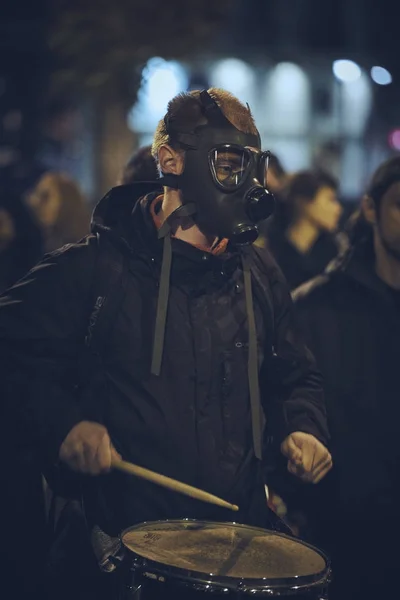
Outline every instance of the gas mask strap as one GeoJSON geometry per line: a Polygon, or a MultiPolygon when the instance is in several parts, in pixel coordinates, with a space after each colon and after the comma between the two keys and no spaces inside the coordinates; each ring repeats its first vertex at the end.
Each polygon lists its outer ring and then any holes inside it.
{"type": "Polygon", "coordinates": [[[180,183],[180,177],[181,176],[170,173],[165,173],[167,174],[162,174],[162,175],[157,181],[160,185],[168,187],[174,189],[179,189],[180,183]]]}
{"type": "Polygon", "coordinates": [[[173,211],[165,221],[158,231],[158,239],[163,239],[168,234],[170,234],[172,227],[172,223],[180,218],[184,218],[189,217],[195,214],[197,209],[194,203],[188,203],[183,205],[182,205],[173,211]]]}
{"type": "Polygon", "coordinates": [[[158,296],[156,317],[151,368],[151,375],[160,376],[164,344],[166,320],[168,307],[169,291],[170,276],[172,257],[172,251],[170,230],[168,229],[167,233],[164,233],[164,237],[162,262],[158,296]]]}
{"type": "Polygon", "coordinates": [[[257,336],[253,303],[251,272],[247,255],[243,252],[242,258],[247,317],[249,334],[248,361],[248,376],[250,396],[252,423],[253,445],[256,458],[262,460],[262,432],[264,423],[260,397],[258,370],[258,359],[257,336]]]}

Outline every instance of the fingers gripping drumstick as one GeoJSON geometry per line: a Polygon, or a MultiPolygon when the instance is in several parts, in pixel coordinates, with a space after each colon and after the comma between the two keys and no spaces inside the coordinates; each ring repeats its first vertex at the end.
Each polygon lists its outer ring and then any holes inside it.
{"type": "Polygon", "coordinates": [[[113,468],[141,478],[171,490],[188,496],[201,501],[217,505],[237,512],[240,508],[236,505],[231,504],[218,497],[199,489],[165,476],[131,463],[121,460],[113,459],[112,464],[113,468]]]}

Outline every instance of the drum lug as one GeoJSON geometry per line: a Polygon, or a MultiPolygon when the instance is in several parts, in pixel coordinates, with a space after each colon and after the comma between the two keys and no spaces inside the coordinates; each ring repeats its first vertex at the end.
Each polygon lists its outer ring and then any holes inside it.
{"type": "Polygon", "coordinates": [[[137,584],[139,585],[136,585],[129,587],[129,599],[132,600],[140,600],[141,596],[141,594],[142,584],[137,584]]]}
{"type": "Polygon", "coordinates": [[[123,562],[123,557],[121,557],[113,555],[109,555],[107,559],[111,564],[117,568],[119,568],[123,562]]]}
{"type": "Polygon", "coordinates": [[[141,598],[142,585],[140,584],[136,585],[124,587],[120,590],[120,592],[118,596],[118,600],[140,600],[141,598]]]}

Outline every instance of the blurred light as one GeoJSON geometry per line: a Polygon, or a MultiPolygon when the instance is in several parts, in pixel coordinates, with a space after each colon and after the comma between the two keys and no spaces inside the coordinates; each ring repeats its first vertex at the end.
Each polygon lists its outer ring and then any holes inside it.
{"type": "Polygon", "coordinates": [[[341,167],[339,175],[340,185],[340,190],[344,197],[351,198],[357,198],[364,184],[365,164],[365,147],[361,140],[353,139],[347,139],[342,150],[340,162],[341,163],[341,167]]]}
{"type": "Polygon", "coordinates": [[[396,129],[392,131],[391,131],[389,135],[389,144],[392,149],[396,150],[400,150],[400,129],[396,129]]]}
{"type": "Polygon", "coordinates": [[[341,101],[340,114],[340,126],[341,130],[346,136],[361,137],[364,135],[366,126],[371,113],[373,104],[372,91],[372,82],[365,72],[362,72],[360,77],[355,81],[344,83],[340,88],[341,101]]]}
{"type": "Polygon", "coordinates": [[[346,82],[351,82],[355,81],[360,78],[361,74],[361,70],[359,66],[355,62],[348,60],[343,59],[341,60],[337,60],[333,62],[333,71],[334,75],[339,81],[346,82]]]}
{"type": "Polygon", "coordinates": [[[378,66],[373,66],[371,69],[371,77],[376,84],[381,85],[388,85],[393,82],[392,81],[392,77],[390,72],[386,69],[382,67],[378,66]]]}
{"type": "Polygon", "coordinates": [[[166,111],[168,102],[179,93],[187,90],[188,82],[188,78],[185,69],[178,62],[172,61],[167,61],[159,57],[154,57],[149,60],[143,70],[142,77],[142,84],[138,94],[138,101],[128,115],[128,123],[130,128],[135,131],[141,132],[153,131],[159,121],[164,115],[166,111]]]}
{"type": "Polygon", "coordinates": [[[268,112],[270,121],[269,128],[271,134],[282,135],[307,135],[310,122],[310,111],[311,107],[310,90],[310,84],[307,75],[301,67],[295,64],[287,62],[282,62],[275,67],[268,78],[268,85],[265,96],[265,108],[268,112]]]}
{"type": "Polygon", "coordinates": [[[311,144],[309,138],[305,136],[278,135],[280,134],[271,135],[269,128],[265,133],[265,137],[269,144],[266,147],[273,149],[273,152],[283,159],[283,163],[285,167],[289,172],[293,172],[308,169],[311,163],[312,159],[311,144]]]}
{"type": "Polygon", "coordinates": [[[185,88],[187,84],[187,79],[181,66],[176,62],[171,61],[169,62],[159,58],[154,58],[149,60],[143,72],[144,86],[149,104],[151,109],[159,112],[161,117],[164,114],[168,103],[171,99],[185,88]]]}
{"type": "Polygon", "coordinates": [[[210,82],[212,87],[222,88],[230,92],[243,102],[251,102],[253,98],[255,83],[255,74],[250,66],[243,61],[235,58],[229,58],[217,62],[210,72],[210,82]]]}

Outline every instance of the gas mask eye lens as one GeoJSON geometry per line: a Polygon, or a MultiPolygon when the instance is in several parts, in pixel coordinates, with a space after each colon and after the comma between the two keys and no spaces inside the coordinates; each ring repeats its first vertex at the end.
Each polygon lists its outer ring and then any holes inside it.
{"type": "Polygon", "coordinates": [[[238,181],[240,178],[240,170],[236,168],[227,161],[220,160],[216,164],[216,173],[219,181],[225,185],[237,185],[238,181]]]}
{"type": "Polygon", "coordinates": [[[238,188],[246,176],[250,160],[247,152],[243,148],[243,151],[235,148],[225,147],[221,147],[212,151],[210,155],[210,163],[212,175],[219,186],[226,190],[234,190],[238,188]]]}

